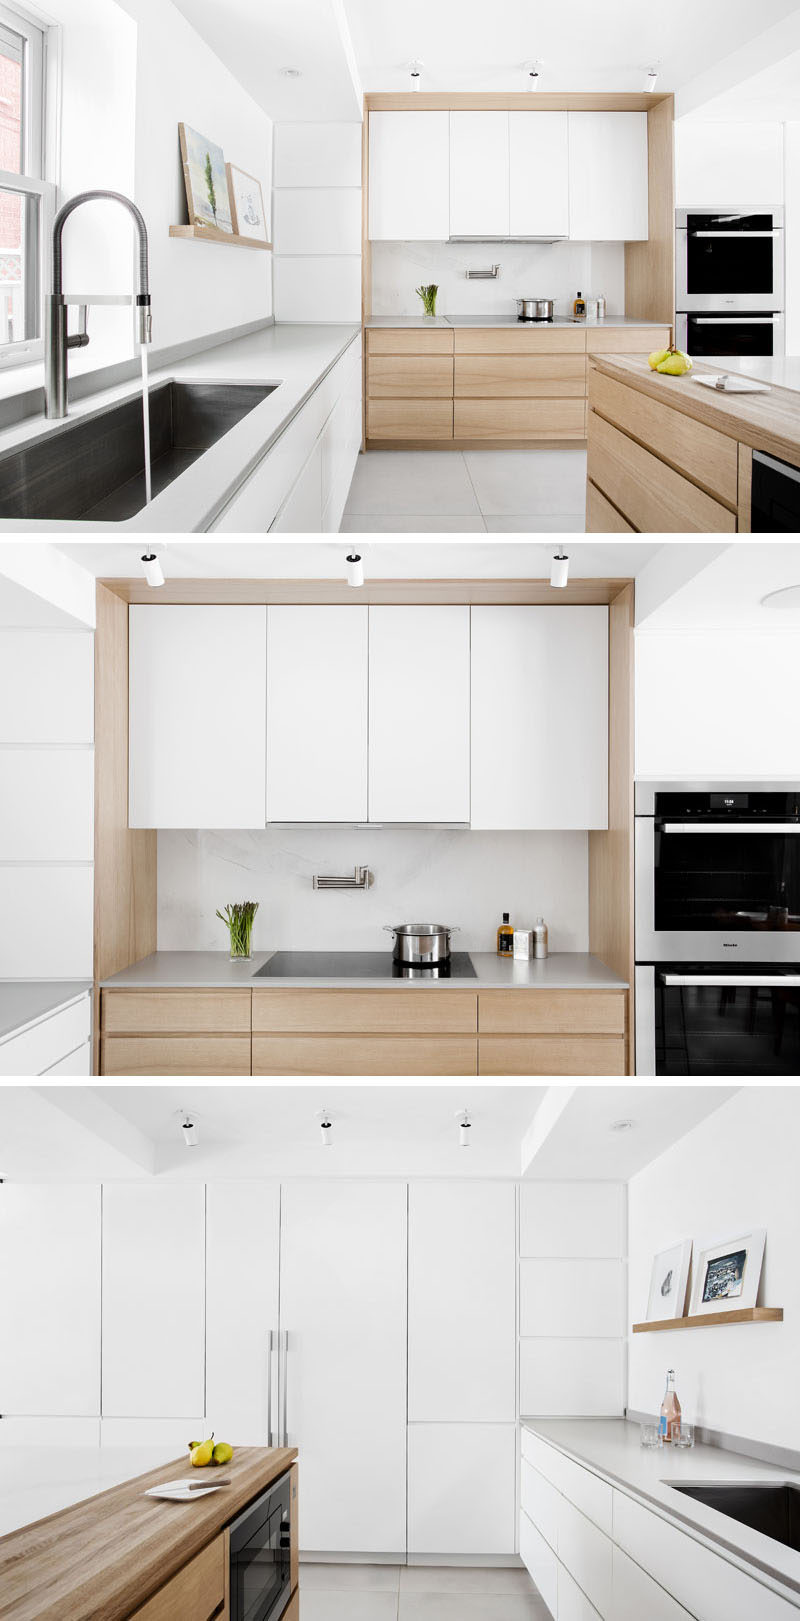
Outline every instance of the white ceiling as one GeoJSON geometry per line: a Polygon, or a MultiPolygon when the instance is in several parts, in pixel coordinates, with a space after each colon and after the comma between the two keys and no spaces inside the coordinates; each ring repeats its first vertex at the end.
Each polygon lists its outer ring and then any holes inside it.
{"type": "Polygon", "coordinates": [[[734,1095],[736,1087],[631,1085],[574,1088],[524,1174],[536,1180],[628,1180],[734,1095]],[[632,1121],[631,1130],[615,1131],[611,1126],[622,1120],[632,1121]]]}
{"type": "Polygon", "coordinates": [[[223,6],[216,0],[174,0],[178,10],[185,16],[253,98],[275,122],[361,121],[362,92],[350,46],[341,0],[227,0],[223,6]],[[300,70],[300,78],[285,77],[280,70],[288,67],[300,70]]]}
{"type": "Polygon", "coordinates": [[[800,629],[800,595],[779,607],[762,607],[762,598],[769,593],[789,586],[800,585],[800,545],[795,541],[759,541],[755,542],[736,542],[722,548],[708,547],[703,557],[711,557],[683,584],[673,580],[663,600],[649,612],[645,628],[649,631],[687,630],[722,627],[758,630],[771,634],[800,629]]]}

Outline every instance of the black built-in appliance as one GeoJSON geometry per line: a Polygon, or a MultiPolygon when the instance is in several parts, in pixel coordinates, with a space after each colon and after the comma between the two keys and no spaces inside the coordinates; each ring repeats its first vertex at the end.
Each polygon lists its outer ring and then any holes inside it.
{"type": "Polygon", "coordinates": [[[291,1474],[287,1472],[238,1516],[230,1525],[230,1621],[278,1621],[291,1598],[291,1528],[295,1507],[291,1474]]]}

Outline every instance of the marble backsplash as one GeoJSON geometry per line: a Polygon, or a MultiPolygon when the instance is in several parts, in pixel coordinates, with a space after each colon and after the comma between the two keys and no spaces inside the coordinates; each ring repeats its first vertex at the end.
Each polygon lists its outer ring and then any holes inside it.
{"type": "Polygon", "coordinates": [[[515,299],[519,296],[555,298],[557,316],[567,316],[579,289],[586,296],[606,295],[609,315],[624,315],[624,244],[612,242],[595,244],[570,242],[552,244],[494,243],[463,244],[378,241],[372,244],[372,314],[376,317],[418,315],[423,307],[414,289],[421,284],[436,283],[439,287],[437,314],[516,314],[515,299]],[[501,272],[496,280],[467,281],[466,268],[485,269],[500,263],[501,272]]]}

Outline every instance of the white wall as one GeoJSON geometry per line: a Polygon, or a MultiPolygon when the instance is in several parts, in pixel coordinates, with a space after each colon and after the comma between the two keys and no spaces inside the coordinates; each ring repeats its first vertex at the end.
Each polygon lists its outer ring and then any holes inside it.
{"type": "Polygon", "coordinates": [[[465,244],[375,241],[372,245],[372,312],[375,317],[419,315],[423,309],[415,287],[432,282],[439,286],[437,314],[516,314],[515,297],[524,295],[554,297],[559,315],[567,315],[579,290],[586,296],[606,295],[609,315],[624,314],[624,244],[557,243],[552,245],[532,244],[465,244]],[[501,264],[501,273],[495,281],[467,281],[466,268],[488,269],[495,263],[501,264]]]}
{"type": "Polygon", "coordinates": [[[797,1143],[800,1132],[800,1088],[754,1087],[743,1089],[629,1183],[630,1321],[645,1318],[652,1257],[681,1238],[692,1236],[696,1250],[762,1226],[768,1230],[759,1304],[784,1307],[785,1322],[715,1327],[667,1335],[635,1335],[629,1341],[629,1406],[635,1411],[657,1413],[663,1393],[666,1365],[676,1368],[678,1394],[686,1419],[741,1437],[793,1449],[800,1447],[800,1408],[793,1396],[800,1353],[800,1275],[796,1263],[798,1230],[797,1143]]]}
{"type": "Polygon", "coordinates": [[[788,355],[800,355],[800,121],[784,124],[785,234],[786,304],[786,350],[788,355]]]}
{"type": "Polygon", "coordinates": [[[282,322],[361,322],[361,157],[362,127],[360,123],[288,123],[275,126],[273,224],[275,250],[275,317],[282,322]]]}
{"type": "Polygon", "coordinates": [[[588,841],[584,833],[483,833],[402,829],[274,828],[250,833],[167,831],[158,834],[159,949],[224,949],[227,937],[214,912],[236,898],[260,901],[253,937],[254,949],[390,949],[390,938],[381,932],[383,924],[431,916],[462,927],[453,943],[455,949],[493,951],[504,909],[520,927],[542,914],[549,924],[551,950],[588,950],[588,841]],[[351,873],[355,864],[369,864],[376,881],[368,893],[311,890],[313,873],[351,873]]]}
{"type": "Polygon", "coordinates": [[[684,118],[677,121],[675,127],[675,178],[677,207],[707,204],[776,204],[784,201],[783,160],[783,125],[778,122],[750,122],[726,123],[684,118]]]}

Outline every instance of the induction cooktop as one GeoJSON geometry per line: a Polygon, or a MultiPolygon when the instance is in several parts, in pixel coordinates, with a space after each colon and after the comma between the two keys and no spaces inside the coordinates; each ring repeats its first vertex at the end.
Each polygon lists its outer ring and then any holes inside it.
{"type": "Polygon", "coordinates": [[[468,952],[453,952],[447,962],[429,967],[419,967],[397,963],[387,952],[324,952],[278,951],[256,971],[253,977],[387,980],[393,978],[424,981],[437,979],[476,978],[477,974],[468,952]]]}

